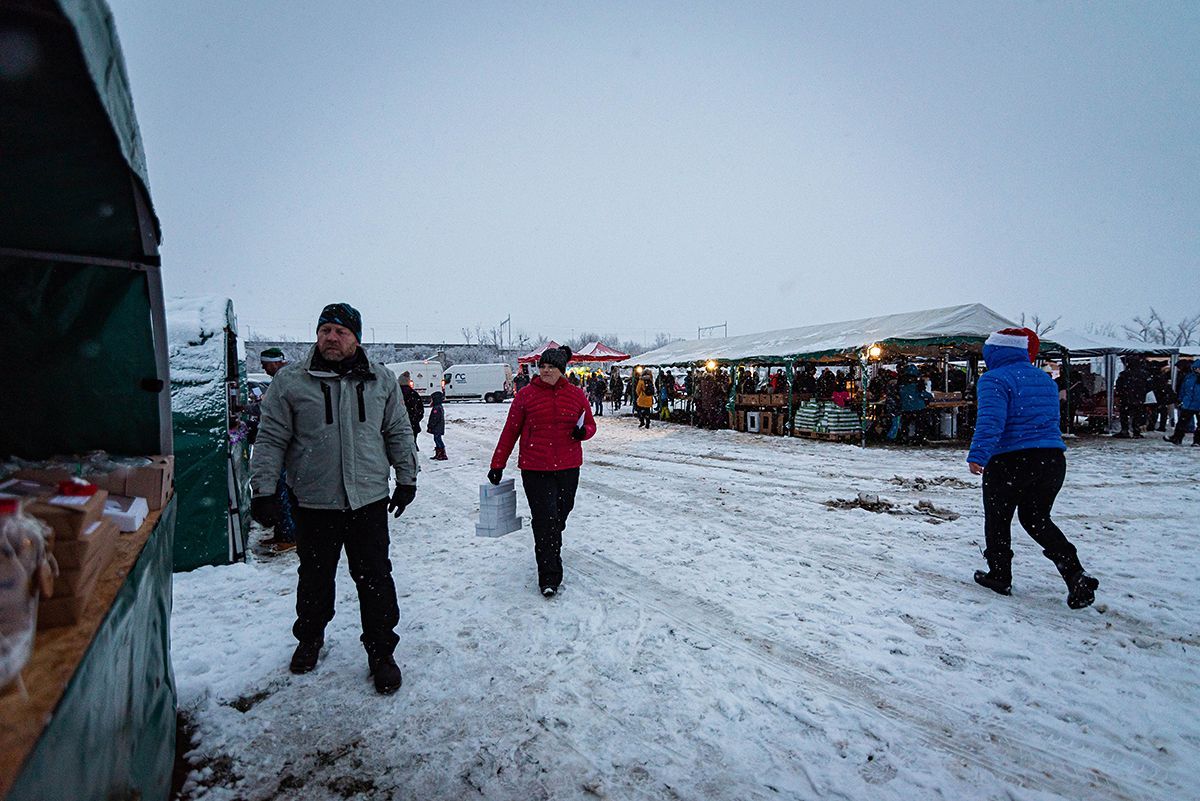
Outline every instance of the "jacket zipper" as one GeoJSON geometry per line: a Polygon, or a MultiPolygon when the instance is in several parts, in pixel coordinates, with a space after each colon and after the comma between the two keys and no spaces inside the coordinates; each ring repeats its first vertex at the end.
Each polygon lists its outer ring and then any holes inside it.
{"type": "Polygon", "coordinates": [[[357,386],[357,393],[359,417],[360,422],[366,422],[366,417],[364,397],[364,383],[360,382],[357,386]]]}
{"type": "Polygon", "coordinates": [[[331,391],[327,383],[321,381],[321,387],[324,398],[326,424],[330,426],[333,422],[333,414],[331,396],[331,391]]]}

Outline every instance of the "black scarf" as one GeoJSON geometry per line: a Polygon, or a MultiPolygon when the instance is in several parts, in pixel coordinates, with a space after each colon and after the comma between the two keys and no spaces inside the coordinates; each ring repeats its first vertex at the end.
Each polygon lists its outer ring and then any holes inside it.
{"type": "Polygon", "coordinates": [[[369,362],[362,347],[358,347],[353,355],[343,360],[335,362],[327,360],[315,349],[310,369],[319,372],[332,372],[340,376],[349,376],[365,380],[373,380],[376,376],[371,372],[369,362]]]}

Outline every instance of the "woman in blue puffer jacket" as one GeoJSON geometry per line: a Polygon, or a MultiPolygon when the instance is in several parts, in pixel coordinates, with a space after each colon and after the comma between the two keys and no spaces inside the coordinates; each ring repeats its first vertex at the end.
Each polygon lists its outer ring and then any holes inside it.
{"type": "Polygon", "coordinates": [[[1058,388],[1047,374],[1033,366],[1040,344],[1036,333],[1026,328],[1008,328],[989,336],[982,351],[988,370],[977,383],[978,410],[976,430],[967,459],[972,473],[982,474],[987,570],[974,573],[975,582],[1005,596],[1011,594],[1011,523],[1014,512],[1029,535],[1043,548],[1043,554],[1055,564],[1068,587],[1068,605],[1075,610],[1092,604],[1098,581],[1086,573],[1080,563],[1075,548],[1050,518],[1052,506],[1066,476],[1065,446],[1059,428],[1058,388]]]}

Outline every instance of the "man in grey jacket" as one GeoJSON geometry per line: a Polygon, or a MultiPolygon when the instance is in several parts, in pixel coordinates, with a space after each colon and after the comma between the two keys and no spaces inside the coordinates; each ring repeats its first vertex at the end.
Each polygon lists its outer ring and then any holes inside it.
{"type": "Polygon", "coordinates": [[[399,639],[395,632],[399,615],[390,561],[387,511],[399,517],[416,495],[417,466],[413,435],[397,382],[383,363],[370,363],[360,345],[362,325],[360,313],[346,303],[336,303],[324,308],[317,323],[317,343],[301,361],[278,372],[262,405],[262,417],[251,463],[252,515],[262,526],[273,526],[281,512],[274,484],[285,467],[295,502],[299,564],[294,636],[299,640],[289,666],[293,673],[307,673],[316,666],[323,643],[325,627],[334,615],[334,580],[343,545],[359,598],[363,641],[376,690],[385,695],[397,690],[403,679],[392,655],[399,639]],[[395,469],[396,489],[389,495],[388,467],[395,469]]]}

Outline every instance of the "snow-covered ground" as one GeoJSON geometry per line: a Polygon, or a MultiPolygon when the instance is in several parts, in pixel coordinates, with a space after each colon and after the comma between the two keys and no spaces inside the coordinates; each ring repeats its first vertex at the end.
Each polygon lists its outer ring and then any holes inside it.
{"type": "Polygon", "coordinates": [[[318,669],[305,677],[289,675],[296,558],[291,554],[176,576],[172,635],[180,704],[197,729],[187,799],[695,799],[699,801],[770,799],[1177,799],[1196,796],[1195,768],[1200,764],[1200,661],[1199,450],[1148,440],[1074,443],[1056,517],[1100,583],[1096,607],[1071,612],[1055,569],[1014,522],[1014,595],[1002,598],[972,583],[971,573],[981,565],[982,513],[978,480],[967,473],[961,450],[886,450],[666,426],[640,431],[631,417],[600,417],[564,542],[565,579],[561,596],[548,602],[537,595],[530,529],[495,540],[473,536],[478,493],[507,405],[447,405],[449,462],[430,462],[431,439],[423,435],[418,499],[392,528],[391,550],[402,615],[398,656],[405,683],[394,697],[374,693],[361,649],[356,596],[343,559],[336,616],[318,669]],[[827,505],[873,492],[902,515],[827,505]]]}

